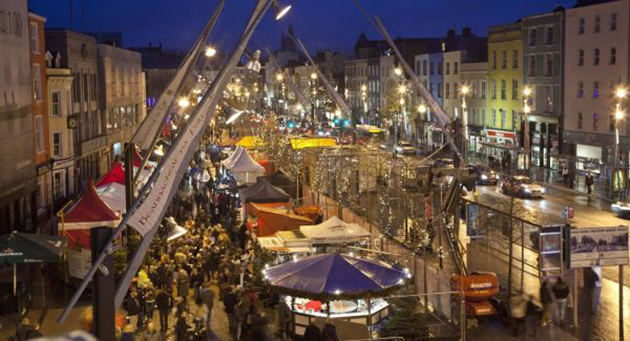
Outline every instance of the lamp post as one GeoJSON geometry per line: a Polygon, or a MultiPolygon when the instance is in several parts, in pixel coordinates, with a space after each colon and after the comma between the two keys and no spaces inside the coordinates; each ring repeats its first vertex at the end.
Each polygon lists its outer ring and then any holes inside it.
{"type": "Polygon", "coordinates": [[[618,201],[622,200],[621,176],[620,165],[620,148],[619,125],[619,121],[624,117],[624,113],[621,109],[621,103],[623,99],[627,96],[627,90],[622,87],[618,87],[615,92],[615,96],[617,100],[614,116],[615,140],[615,147],[614,151],[615,163],[615,174],[617,177],[617,183],[618,201]]]}
{"type": "Polygon", "coordinates": [[[281,98],[281,94],[282,90],[281,87],[283,83],[284,77],[285,76],[281,73],[277,73],[279,74],[276,74],[276,81],[277,81],[279,85],[278,86],[276,106],[276,111],[279,111],[281,98]]]}
{"type": "Polygon", "coordinates": [[[313,128],[313,132],[315,132],[316,128],[316,118],[315,109],[317,101],[316,98],[317,94],[316,83],[318,77],[316,72],[312,72],[310,75],[312,91],[311,112],[311,119],[313,128]]]}
{"type": "MultiPolygon", "coordinates": [[[[367,98],[367,87],[364,83],[362,86],[361,84],[361,98],[363,109],[364,114],[367,115],[368,110],[367,105],[366,96],[367,98]]],[[[369,118],[368,121],[369,123],[369,118]]]]}
{"type": "Polygon", "coordinates": [[[525,169],[529,170],[530,166],[531,156],[530,148],[529,131],[529,120],[528,116],[531,111],[531,107],[529,105],[529,99],[532,94],[532,90],[529,86],[525,86],[523,93],[523,100],[524,104],[523,109],[524,117],[523,132],[523,147],[525,151],[525,169]]]}
{"type": "Polygon", "coordinates": [[[404,96],[405,96],[407,90],[405,85],[401,84],[398,89],[400,96],[399,102],[400,106],[400,113],[399,111],[400,116],[397,120],[396,118],[395,127],[395,136],[394,151],[397,150],[395,149],[398,144],[398,139],[400,120],[404,121],[404,110],[405,100],[404,96]]]}
{"type": "MultiPolygon", "coordinates": [[[[418,110],[418,111],[421,115],[421,119],[422,121],[423,117],[428,110],[426,105],[427,104],[423,103],[419,105],[418,110]]],[[[429,143],[428,142],[424,137],[425,135],[423,132],[421,135],[421,139],[423,146],[425,146],[429,143]]],[[[428,117],[427,117],[425,121],[428,121],[428,117]]]]}
{"type": "Polygon", "coordinates": [[[463,131],[463,135],[464,139],[462,141],[462,145],[460,151],[462,152],[464,160],[467,164],[468,160],[467,161],[468,152],[468,147],[466,146],[468,139],[468,116],[466,98],[470,92],[470,87],[467,85],[463,85],[461,88],[460,93],[462,100],[462,117],[461,122],[463,131]]]}

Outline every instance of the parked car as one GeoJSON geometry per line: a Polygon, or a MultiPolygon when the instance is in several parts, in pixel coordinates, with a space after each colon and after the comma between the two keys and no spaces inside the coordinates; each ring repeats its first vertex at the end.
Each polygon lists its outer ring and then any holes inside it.
{"type": "Polygon", "coordinates": [[[630,203],[628,202],[616,202],[611,205],[611,210],[619,217],[625,219],[630,219],[630,203]]]}
{"type": "Polygon", "coordinates": [[[395,152],[398,154],[402,154],[404,155],[409,154],[411,155],[416,154],[417,149],[410,143],[412,142],[404,141],[400,141],[395,148],[395,152]]]}
{"type": "Polygon", "coordinates": [[[530,198],[542,198],[542,196],[545,192],[545,188],[541,186],[529,178],[525,176],[511,176],[504,179],[501,184],[501,189],[504,194],[530,198]]]}
{"type": "Polygon", "coordinates": [[[499,181],[499,175],[493,170],[489,168],[484,166],[479,166],[470,164],[466,166],[470,173],[475,173],[478,177],[476,183],[478,185],[497,185],[499,181]]]}

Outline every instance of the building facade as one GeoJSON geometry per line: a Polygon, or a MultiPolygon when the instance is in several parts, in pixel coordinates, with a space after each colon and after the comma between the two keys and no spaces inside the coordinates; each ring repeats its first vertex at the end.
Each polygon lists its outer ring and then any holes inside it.
{"type": "Polygon", "coordinates": [[[145,100],[143,96],[142,85],[144,84],[141,57],[140,53],[105,44],[98,44],[98,48],[99,94],[99,109],[104,119],[107,137],[107,144],[112,161],[121,158],[124,144],[129,141],[140,123],[144,118],[142,113],[145,100]]]}
{"type": "Polygon", "coordinates": [[[488,34],[488,55],[489,89],[488,112],[486,126],[486,135],[489,142],[498,144],[517,145],[518,143],[516,132],[518,129],[519,115],[522,105],[521,99],[522,87],[522,56],[521,27],[520,23],[515,23],[489,27],[488,34]]]}
{"type": "Polygon", "coordinates": [[[47,65],[46,69],[49,104],[49,114],[50,140],[52,164],[52,195],[54,203],[60,203],[76,195],[75,168],[75,130],[68,127],[68,119],[72,114],[72,90],[73,78],[71,69],[62,67],[61,52],[48,50],[47,55],[47,65]]]}
{"type": "Polygon", "coordinates": [[[523,85],[529,87],[532,92],[528,104],[531,108],[531,112],[528,116],[529,124],[528,130],[529,136],[532,164],[544,167],[557,167],[557,163],[552,156],[560,154],[560,125],[563,111],[562,92],[562,86],[564,69],[563,62],[563,53],[564,39],[563,35],[564,21],[564,9],[560,7],[550,13],[522,18],[522,36],[523,60],[522,64],[523,76],[523,85]]]}
{"type": "MultiPolygon", "coordinates": [[[[346,60],[344,66],[345,88],[347,92],[347,100],[348,104],[353,111],[363,113],[361,114],[366,114],[370,112],[370,107],[367,100],[367,83],[368,85],[367,70],[368,66],[367,59],[356,59],[354,60],[346,60]]],[[[366,115],[362,117],[369,121],[369,116],[366,115]]]]}
{"type": "Polygon", "coordinates": [[[470,91],[466,97],[467,117],[467,132],[469,144],[469,151],[474,152],[482,152],[482,146],[481,142],[485,140],[484,133],[486,126],[488,102],[487,90],[488,78],[488,62],[478,62],[476,63],[462,63],[460,67],[461,84],[469,87],[470,91]]]}
{"type": "Polygon", "coordinates": [[[48,106],[48,95],[46,77],[46,57],[45,34],[45,25],[46,19],[30,11],[28,15],[30,40],[30,56],[32,68],[31,73],[33,97],[33,125],[35,129],[34,144],[34,160],[37,173],[38,190],[37,195],[37,208],[38,226],[40,221],[46,221],[51,215],[52,206],[50,160],[51,156],[50,151],[49,123],[48,106]]]}
{"type": "Polygon", "coordinates": [[[443,74],[444,92],[443,107],[448,116],[452,118],[460,117],[461,111],[461,84],[462,86],[460,70],[461,63],[466,60],[466,51],[460,50],[456,51],[443,52],[443,74]]]}
{"type": "Polygon", "coordinates": [[[35,136],[33,112],[33,85],[31,76],[30,49],[29,20],[26,0],[11,0],[0,2],[0,21],[7,25],[0,33],[0,45],[2,49],[0,56],[0,129],[0,144],[2,148],[0,155],[0,234],[8,233],[13,230],[26,231],[32,230],[36,216],[36,199],[38,189],[34,154],[35,146],[35,136]],[[10,16],[11,20],[6,19],[10,16]]]}
{"type": "Polygon", "coordinates": [[[79,180],[78,188],[83,188],[87,183],[89,179],[98,179],[109,167],[114,160],[109,151],[106,130],[107,125],[106,116],[101,114],[99,106],[99,83],[97,43],[94,37],[65,29],[47,29],[46,34],[47,47],[53,51],[61,52],[61,67],[72,69],[73,78],[72,101],[72,114],[69,120],[69,125],[76,128],[75,152],[77,159],[76,174],[79,180]]]}
{"type": "MultiPolygon", "coordinates": [[[[615,127],[614,114],[617,101],[614,95],[615,88],[620,85],[628,85],[630,66],[628,51],[630,47],[629,24],[630,1],[623,0],[576,7],[566,10],[564,66],[576,71],[564,73],[564,132],[563,137],[567,153],[577,156],[579,161],[576,166],[580,169],[591,169],[596,171],[600,161],[610,166],[614,165],[615,127]]],[[[620,147],[622,160],[627,160],[630,149],[630,126],[626,109],[626,117],[619,121],[620,147]]]]}

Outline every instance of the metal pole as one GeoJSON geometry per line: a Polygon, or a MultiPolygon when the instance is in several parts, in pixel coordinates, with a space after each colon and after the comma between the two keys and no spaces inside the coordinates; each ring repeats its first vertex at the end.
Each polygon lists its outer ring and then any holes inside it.
{"type": "MultiPolygon", "coordinates": [[[[94,288],[93,305],[94,335],[100,340],[115,340],[115,311],[113,295],[115,287],[113,254],[109,254],[100,266],[100,270],[94,276],[94,288]]],[[[92,259],[95,265],[98,255],[104,252],[107,247],[109,239],[113,233],[112,229],[105,227],[98,227],[90,229],[92,259]]]]}
{"type": "MultiPolygon", "coordinates": [[[[619,119],[615,117],[615,147],[614,151],[615,163],[615,168],[613,176],[613,180],[615,175],[617,176],[617,185],[618,201],[621,201],[622,190],[621,189],[621,174],[619,164],[620,155],[619,146],[620,142],[619,133],[619,119]]],[[[620,109],[620,105],[621,104],[617,103],[616,113],[618,113],[620,109]]]]}
{"type": "Polygon", "coordinates": [[[623,265],[619,265],[619,321],[619,340],[623,341],[624,339],[624,295],[623,297],[624,289],[624,278],[623,265]]]}

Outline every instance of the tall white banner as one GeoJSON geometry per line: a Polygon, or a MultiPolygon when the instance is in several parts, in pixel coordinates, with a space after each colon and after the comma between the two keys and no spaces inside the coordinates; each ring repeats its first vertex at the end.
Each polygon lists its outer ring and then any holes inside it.
{"type": "Polygon", "coordinates": [[[144,120],[133,136],[131,142],[138,146],[143,150],[150,150],[155,137],[159,135],[166,117],[171,109],[173,101],[182,88],[185,80],[190,73],[201,53],[202,52],[209,35],[224,5],[224,1],[221,1],[218,8],[206,25],[182,63],[164,91],[160,96],[157,103],[144,120]]]}

